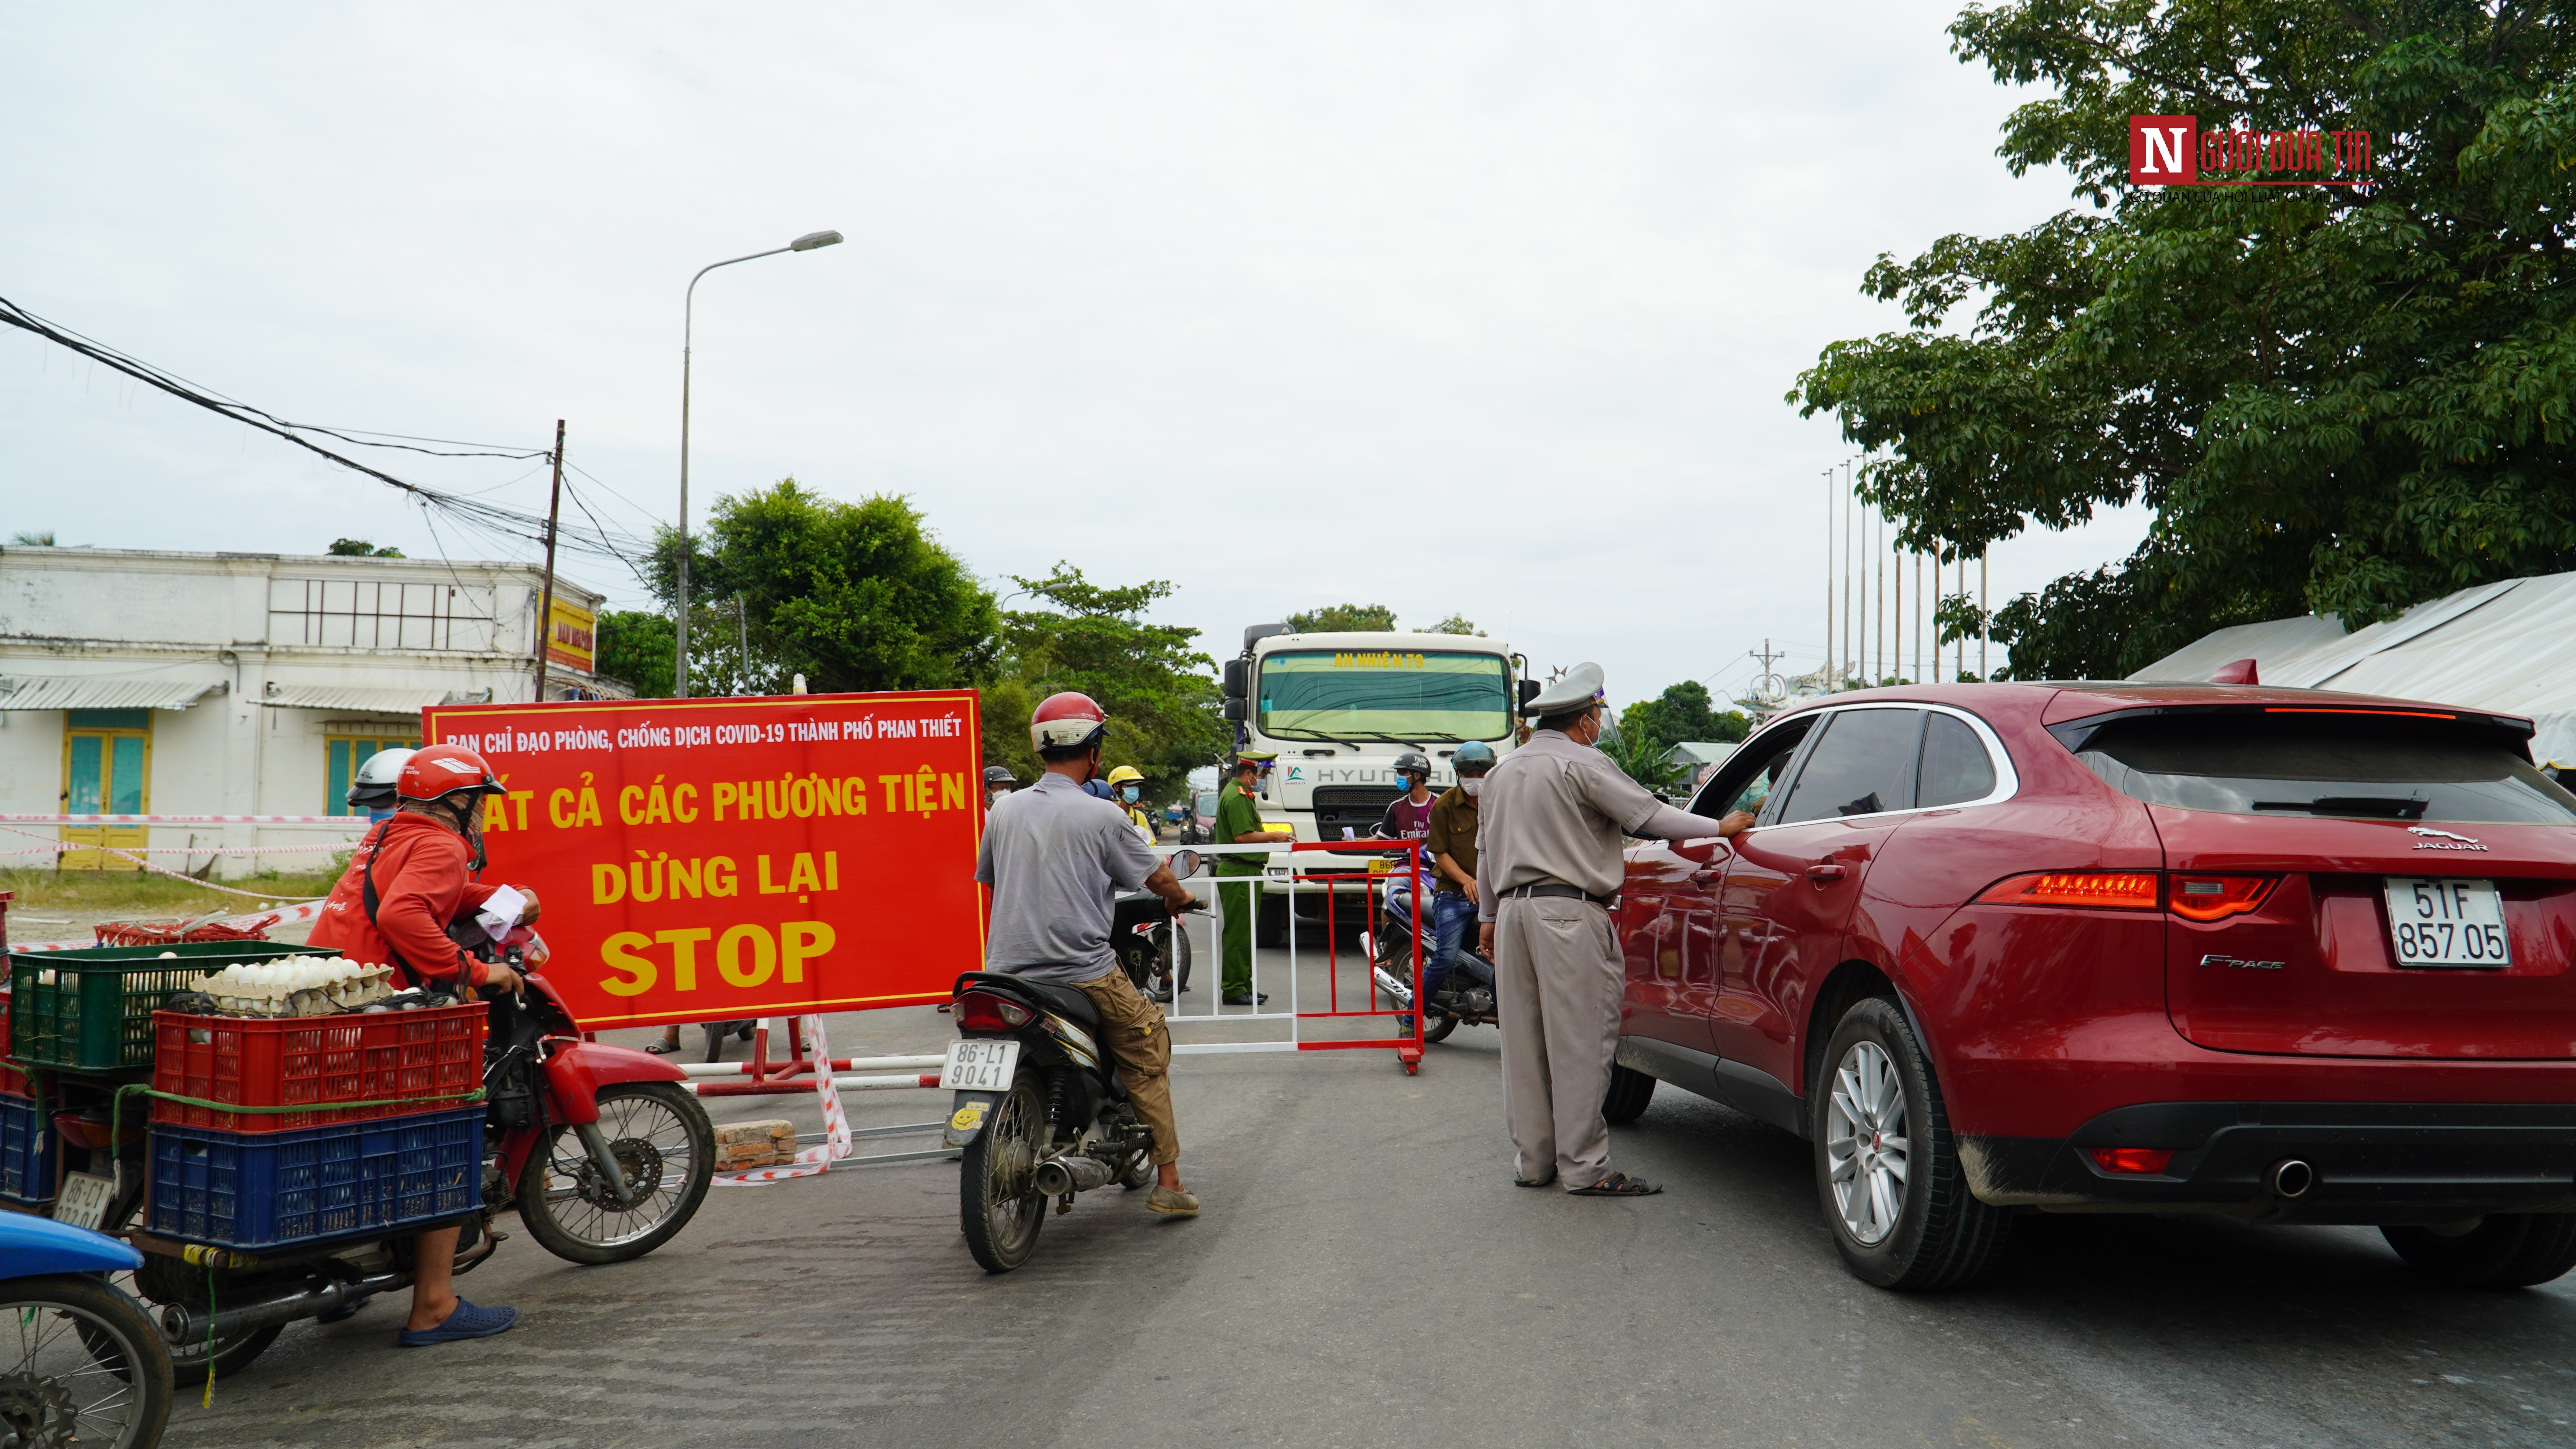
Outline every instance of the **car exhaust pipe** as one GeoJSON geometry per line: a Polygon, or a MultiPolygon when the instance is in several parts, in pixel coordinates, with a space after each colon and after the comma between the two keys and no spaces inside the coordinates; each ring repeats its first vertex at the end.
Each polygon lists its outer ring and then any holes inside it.
{"type": "Polygon", "coordinates": [[[2294,1199],[2302,1196],[2314,1186],[2316,1176],[2313,1167],[2302,1159],[2289,1158],[2276,1163],[2268,1170],[2265,1181],[2272,1194],[2283,1199],[2294,1199]]]}
{"type": "Polygon", "coordinates": [[[202,1345],[212,1337],[223,1337],[248,1330],[288,1323],[359,1303],[379,1293],[410,1284],[410,1273],[394,1272],[353,1280],[294,1287],[264,1299],[223,1308],[211,1314],[202,1308],[177,1303],[163,1308],[159,1324],[166,1340],[175,1346],[202,1345]]]}
{"type": "Polygon", "coordinates": [[[1109,1164],[1087,1156],[1062,1156],[1040,1163],[1035,1170],[1034,1183],[1040,1195],[1052,1197],[1092,1190],[1107,1185],[1112,1176],[1109,1164]]]}

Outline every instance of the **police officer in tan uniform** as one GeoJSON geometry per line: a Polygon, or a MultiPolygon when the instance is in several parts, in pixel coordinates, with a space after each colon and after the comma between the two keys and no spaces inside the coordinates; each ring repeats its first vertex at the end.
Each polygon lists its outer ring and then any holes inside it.
{"type": "Polygon", "coordinates": [[[1584,662],[1534,699],[1523,711],[1538,718],[1531,738],[1493,768],[1482,794],[1478,864],[1480,945],[1496,967],[1508,1131],[1515,1147],[1517,1184],[1537,1188],[1556,1182],[1582,1196],[1640,1196],[1661,1188],[1610,1168],[1604,1106],[1619,1033],[1625,971],[1608,910],[1623,881],[1622,833],[1668,839],[1731,837],[1753,824],[1741,811],[1718,821],[1666,806],[1595,748],[1605,729],[1602,670],[1584,662]]]}

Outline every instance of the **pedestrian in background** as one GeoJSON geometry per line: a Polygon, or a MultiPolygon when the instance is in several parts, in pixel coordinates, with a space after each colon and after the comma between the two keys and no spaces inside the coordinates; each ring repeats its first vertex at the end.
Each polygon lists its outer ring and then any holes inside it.
{"type": "Polygon", "coordinates": [[[1560,1181],[1572,1194],[1638,1197],[1661,1189],[1610,1167],[1604,1105],[1618,1040],[1625,974],[1609,911],[1624,876],[1622,834],[1670,839],[1731,837],[1751,825],[1752,817],[1738,813],[1717,821],[1675,809],[1655,797],[1594,747],[1604,732],[1603,673],[1587,661],[1530,702],[1524,711],[1539,718],[1529,741],[1493,767],[1479,801],[1482,828],[1478,861],[1480,946],[1496,967],[1507,1130],[1514,1144],[1517,1184],[1536,1188],[1560,1181]]]}
{"type": "MultiPolygon", "coordinates": [[[[1222,918],[1222,1002],[1227,1005],[1260,1005],[1267,997],[1253,992],[1253,955],[1261,892],[1260,880],[1267,857],[1254,853],[1214,855],[1213,860],[1222,918]]],[[[1269,769],[1275,757],[1268,752],[1244,752],[1233,761],[1231,777],[1221,791],[1215,819],[1215,843],[1222,845],[1286,843],[1294,834],[1285,827],[1267,827],[1261,819],[1255,793],[1261,775],[1269,769]]]]}

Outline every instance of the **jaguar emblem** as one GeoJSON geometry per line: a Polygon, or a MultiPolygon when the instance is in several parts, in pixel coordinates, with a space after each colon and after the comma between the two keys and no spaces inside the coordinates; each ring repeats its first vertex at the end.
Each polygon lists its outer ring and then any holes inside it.
{"type": "Polygon", "coordinates": [[[2408,832],[2424,838],[2418,840],[2414,848],[2459,851],[2485,851],[2489,848],[2473,838],[2423,826],[2408,826],[2408,832]]]}

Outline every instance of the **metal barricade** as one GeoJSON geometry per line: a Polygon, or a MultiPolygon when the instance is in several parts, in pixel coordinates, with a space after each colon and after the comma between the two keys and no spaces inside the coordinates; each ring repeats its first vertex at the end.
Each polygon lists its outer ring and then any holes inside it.
{"type": "MultiPolygon", "coordinates": [[[[1209,903],[1206,932],[1217,962],[1213,973],[1199,973],[1194,990],[1182,992],[1177,961],[1164,1009],[1177,1054],[1333,1050],[1367,1048],[1393,1049],[1407,1074],[1416,1072],[1422,1059],[1421,988],[1429,894],[1424,841],[1375,839],[1153,848],[1166,859],[1184,848],[1210,859],[1251,854],[1265,859],[1262,875],[1218,875],[1212,869],[1183,882],[1209,903]],[[1223,940],[1231,909],[1227,898],[1261,900],[1263,892],[1228,889],[1236,884],[1285,887],[1285,1011],[1264,1009],[1264,985],[1277,986],[1278,963],[1265,974],[1261,933],[1258,905],[1248,927],[1251,1006],[1247,1009],[1222,1006],[1223,940]],[[1385,991],[1377,976],[1375,952],[1364,944],[1356,957],[1357,979],[1346,993],[1342,926],[1354,913],[1372,943],[1384,892],[1395,882],[1414,882],[1409,961],[1410,1002],[1385,991]],[[1297,895],[1323,895],[1321,982],[1308,982],[1310,960],[1302,950],[1297,895]],[[1320,1034],[1311,1025],[1325,1021],[1410,1016],[1410,1029],[1395,1035],[1356,1037],[1320,1034]],[[1400,871],[1317,868],[1327,856],[1404,857],[1400,871]],[[1247,1026],[1263,1034],[1251,1039],[1206,1040],[1247,1026]],[[1319,987],[1322,1009],[1312,1009],[1307,996],[1319,987]],[[1284,870],[1271,861],[1282,854],[1290,858],[1284,870]]],[[[1192,911],[1173,919],[1176,936],[1202,917],[1192,911]]]]}

